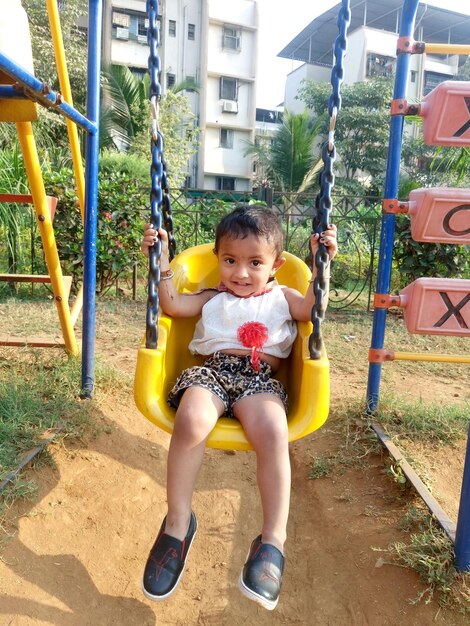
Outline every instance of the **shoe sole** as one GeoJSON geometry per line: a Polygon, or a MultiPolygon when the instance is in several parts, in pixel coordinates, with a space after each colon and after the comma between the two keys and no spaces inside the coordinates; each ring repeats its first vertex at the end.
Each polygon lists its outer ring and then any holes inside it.
{"type": "Polygon", "coordinates": [[[257,594],[251,590],[244,584],[243,579],[243,572],[241,572],[239,580],[239,588],[243,595],[244,595],[249,599],[254,601],[258,603],[268,610],[274,610],[278,603],[278,598],[274,601],[270,601],[263,597],[257,594]]]}
{"type": "Polygon", "coordinates": [[[190,542],[182,570],[175,584],[171,590],[164,595],[155,596],[149,593],[145,588],[143,578],[142,581],[142,591],[145,597],[151,600],[156,601],[161,601],[165,600],[171,596],[177,589],[180,582],[185,569],[187,559],[192,545],[195,537],[197,533],[197,519],[196,522],[196,528],[190,542]]]}

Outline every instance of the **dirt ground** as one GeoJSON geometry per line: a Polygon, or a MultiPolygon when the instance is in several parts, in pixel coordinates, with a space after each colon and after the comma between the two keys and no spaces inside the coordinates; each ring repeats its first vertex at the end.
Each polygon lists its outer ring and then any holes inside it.
{"type": "MultiPolygon", "coordinates": [[[[384,472],[384,456],[372,456],[363,465],[314,480],[307,477],[312,456],[334,454],[341,442],[330,421],[319,431],[291,446],[293,477],[292,504],[286,548],[287,560],[282,593],[277,609],[270,613],[239,594],[238,579],[250,541],[259,533],[260,519],[253,453],[208,450],[193,503],[200,527],[179,589],[167,602],[157,603],[146,600],[141,591],[141,575],[146,558],[165,511],[165,463],[169,437],[138,414],[130,394],[117,392],[115,398],[97,399],[101,434],[74,446],[63,442],[49,446],[52,464],[38,464],[30,470],[41,487],[35,502],[21,501],[11,508],[4,531],[0,565],[0,626],[54,625],[59,626],[189,626],[232,626],[274,624],[312,626],[399,626],[430,625],[460,626],[469,622],[461,615],[440,609],[436,601],[414,604],[410,603],[424,587],[415,572],[388,564],[383,550],[393,541],[406,541],[408,536],[396,525],[409,501],[384,472]]],[[[346,378],[332,366],[332,402],[342,394],[363,392],[365,372],[346,378]]],[[[442,479],[441,491],[448,494],[454,516],[462,469],[462,448],[454,457],[461,460],[442,479]]],[[[107,353],[113,364],[131,374],[135,363],[136,350],[115,348],[107,353]]],[[[439,382],[434,381],[429,393],[440,394],[439,382]]],[[[449,393],[448,381],[442,381],[442,389],[449,393]]],[[[407,380],[411,389],[417,381],[407,380]]]]}

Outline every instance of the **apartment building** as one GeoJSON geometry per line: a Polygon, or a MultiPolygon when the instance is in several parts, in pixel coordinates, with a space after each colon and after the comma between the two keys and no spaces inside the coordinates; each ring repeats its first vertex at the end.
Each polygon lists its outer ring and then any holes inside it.
{"type": "MultiPolygon", "coordinates": [[[[252,158],[243,156],[247,142],[255,140],[255,97],[258,44],[258,20],[257,1],[250,0],[162,0],[159,4],[161,78],[162,92],[191,77],[199,87],[198,91],[187,92],[197,125],[201,130],[199,150],[189,165],[187,186],[197,188],[241,191],[252,190],[252,158]]],[[[147,40],[148,23],[145,0],[106,0],[104,13],[103,58],[114,63],[126,65],[137,73],[146,71],[149,51],[147,40]]]]}
{"type": "MultiPolygon", "coordinates": [[[[351,84],[376,76],[388,76],[393,75],[396,61],[396,50],[403,0],[351,0],[351,22],[348,33],[348,46],[345,61],[344,84],[351,84]]],[[[285,107],[294,112],[303,111],[304,105],[296,96],[302,80],[307,79],[324,82],[330,81],[333,58],[333,45],[338,34],[337,19],[341,5],[341,2],[318,16],[287,44],[278,56],[302,63],[288,75],[285,88],[285,107]]],[[[442,9],[424,3],[419,5],[416,20],[415,40],[431,43],[469,44],[470,15],[442,9]]],[[[458,72],[459,65],[467,58],[456,55],[426,55],[411,55],[408,85],[408,100],[419,101],[439,83],[453,78],[458,72]]]]}

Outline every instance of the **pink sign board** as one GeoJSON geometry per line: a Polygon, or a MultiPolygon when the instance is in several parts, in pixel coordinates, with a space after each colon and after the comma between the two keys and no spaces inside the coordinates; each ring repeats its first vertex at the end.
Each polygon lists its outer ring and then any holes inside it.
{"type": "Polygon", "coordinates": [[[423,99],[420,106],[420,114],[423,118],[423,131],[425,144],[430,145],[465,146],[470,146],[470,81],[446,81],[440,84],[423,99]]]}
{"type": "Polygon", "coordinates": [[[400,292],[400,299],[404,314],[404,320],[409,332],[419,334],[449,335],[470,337],[470,280],[459,279],[419,278],[400,292]]]}
{"type": "Polygon", "coordinates": [[[411,233],[414,240],[419,242],[465,244],[470,244],[470,189],[456,188],[424,188],[413,190],[409,195],[409,213],[411,221],[411,233]]]}

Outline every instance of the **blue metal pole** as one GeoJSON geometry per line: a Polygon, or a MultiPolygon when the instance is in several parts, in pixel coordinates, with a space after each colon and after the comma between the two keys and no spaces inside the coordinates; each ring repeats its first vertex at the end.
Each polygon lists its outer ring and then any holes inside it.
{"type": "Polygon", "coordinates": [[[95,316],[96,292],[96,262],[98,179],[100,90],[101,47],[102,33],[102,0],[89,0],[88,45],[87,117],[96,127],[96,132],[87,136],[85,174],[86,187],[85,196],[84,253],[84,291],[82,352],[82,396],[88,398],[92,396],[94,383],[95,316]]]}
{"type": "Polygon", "coordinates": [[[467,445],[459,508],[455,541],[455,566],[457,570],[465,572],[470,572],[470,427],[467,438],[467,445]]]}
{"type": "MultiPolygon", "coordinates": [[[[389,146],[384,193],[384,199],[397,199],[401,156],[404,120],[403,116],[393,116],[390,123],[389,146]]],[[[388,294],[390,290],[390,285],[394,239],[395,223],[395,214],[383,214],[381,230],[378,272],[376,284],[376,293],[388,294]]],[[[397,59],[394,89],[394,99],[405,99],[410,60],[410,54],[403,53],[398,55],[397,59]]],[[[381,363],[370,363],[367,390],[367,409],[370,413],[377,407],[379,399],[379,390],[381,374],[381,363]]],[[[387,310],[375,308],[374,313],[371,343],[371,349],[382,349],[384,344],[387,310]]],[[[400,25],[400,37],[413,36],[414,24],[419,0],[405,0],[400,25]]]]}
{"type": "MultiPolygon", "coordinates": [[[[26,98],[30,93],[41,104],[46,108],[50,108],[70,119],[90,133],[96,133],[97,128],[95,124],[77,111],[73,106],[61,101],[61,97],[59,93],[44,88],[44,84],[33,75],[25,70],[9,57],[3,53],[0,53],[0,69],[1,69],[26,89],[26,98]]],[[[19,92],[15,90],[17,95],[15,96],[7,88],[3,87],[3,93],[8,97],[24,98],[24,96],[19,92]]]]}

